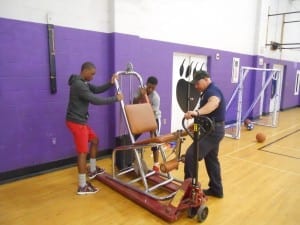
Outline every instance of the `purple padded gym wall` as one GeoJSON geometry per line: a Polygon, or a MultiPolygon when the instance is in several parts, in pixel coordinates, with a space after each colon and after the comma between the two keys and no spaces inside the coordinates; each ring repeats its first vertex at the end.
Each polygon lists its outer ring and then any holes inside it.
{"type": "MultiPolygon", "coordinates": [[[[56,161],[76,156],[73,143],[72,137],[65,125],[65,114],[69,89],[67,83],[69,75],[73,73],[79,73],[81,64],[85,61],[93,61],[97,68],[97,74],[93,82],[100,84],[108,81],[114,71],[124,70],[127,62],[132,62],[136,71],[143,75],[145,80],[149,75],[156,75],[159,80],[158,91],[161,97],[162,118],[166,118],[167,124],[163,125],[161,133],[170,132],[171,106],[171,98],[172,60],[174,52],[193,54],[208,55],[210,64],[208,67],[214,81],[221,87],[227,100],[231,98],[235,85],[231,84],[232,58],[236,57],[240,58],[240,66],[257,66],[257,56],[236,53],[166,42],[145,39],[135,36],[116,33],[109,34],[55,26],[56,69],[57,75],[57,94],[50,94],[49,67],[47,35],[47,25],[7,19],[0,19],[0,99],[1,105],[0,110],[2,130],[0,132],[0,153],[2,157],[0,165],[0,174],[6,172],[56,161]],[[215,59],[216,53],[220,54],[220,60],[215,59]]],[[[100,137],[100,150],[113,148],[116,131],[116,123],[114,113],[114,105],[90,106],[90,123],[100,137]]],[[[282,109],[299,106],[299,96],[293,96],[293,88],[296,71],[300,66],[299,64],[284,61],[280,62],[269,59],[265,59],[268,64],[279,63],[284,64],[286,68],[283,91],[282,109]]],[[[109,91],[101,96],[114,95],[114,90],[109,91]]],[[[251,104],[251,94],[244,103],[246,105],[251,104]]],[[[245,88],[251,91],[251,85],[256,85],[254,81],[245,88]]]]}

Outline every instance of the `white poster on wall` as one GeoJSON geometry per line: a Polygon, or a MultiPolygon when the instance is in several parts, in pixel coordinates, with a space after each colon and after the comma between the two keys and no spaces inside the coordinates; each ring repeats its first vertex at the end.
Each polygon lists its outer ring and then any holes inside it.
{"type": "MultiPolygon", "coordinates": [[[[174,131],[181,129],[182,129],[182,121],[184,114],[179,105],[177,99],[177,85],[180,80],[183,79],[189,82],[193,79],[193,75],[194,71],[202,69],[203,70],[207,70],[207,56],[203,55],[199,55],[180,53],[174,53],[173,56],[173,64],[172,87],[172,97],[171,130],[174,131]]],[[[188,100],[188,95],[187,98],[188,100]]]]}
{"type": "Polygon", "coordinates": [[[232,72],[231,83],[238,83],[239,77],[240,62],[240,58],[238,58],[234,57],[233,59],[232,68],[232,72]]]}

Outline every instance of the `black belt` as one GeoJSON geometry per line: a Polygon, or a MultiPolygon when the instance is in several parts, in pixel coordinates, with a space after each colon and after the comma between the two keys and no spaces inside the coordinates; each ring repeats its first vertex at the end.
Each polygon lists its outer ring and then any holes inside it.
{"type": "Polygon", "coordinates": [[[223,121],[219,121],[221,122],[215,122],[215,126],[224,126],[225,124],[225,122],[223,121]]]}

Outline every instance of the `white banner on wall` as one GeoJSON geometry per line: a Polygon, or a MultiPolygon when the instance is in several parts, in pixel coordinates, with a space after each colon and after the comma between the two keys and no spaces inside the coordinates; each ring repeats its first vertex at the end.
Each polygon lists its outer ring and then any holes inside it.
{"type": "Polygon", "coordinates": [[[294,95],[299,95],[300,83],[300,70],[297,70],[296,74],[295,85],[294,91],[294,95]]]}
{"type": "MultiPolygon", "coordinates": [[[[171,127],[171,131],[175,131],[183,128],[181,123],[184,115],[184,113],[181,109],[177,101],[177,95],[176,90],[177,88],[177,84],[180,79],[183,79],[187,81],[191,81],[193,78],[193,74],[194,70],[207,70],[207,56],[203,55],[199,55],[180,53],[174,53],[173,56],[173,63],[172,86],[172,100],[171,127]]],[[[188,95],[187,98],[188,100],[188,95]]]]}
{"type": "Polygon", "coordinates": [[[240,58],[233,57],[235,58],[233,58],[232,67],[232,72],[231,83],[238,83],[239,77],[240,62],[240,58]]]}

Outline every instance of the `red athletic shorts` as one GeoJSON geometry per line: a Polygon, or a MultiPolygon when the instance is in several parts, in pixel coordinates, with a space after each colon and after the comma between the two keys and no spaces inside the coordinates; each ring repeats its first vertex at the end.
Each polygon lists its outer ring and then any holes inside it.
{"type": "Polygon", "coordinates": [[[88,144],[89,142],[97,137],[96,133],[87,125],[75,123],[70,121],[66,121],[66,124],[67,126],[70,130],[73,135],[75,144],[76,145],[76,149],[78,153],[87,153],[88,151],[88,144]]]}

